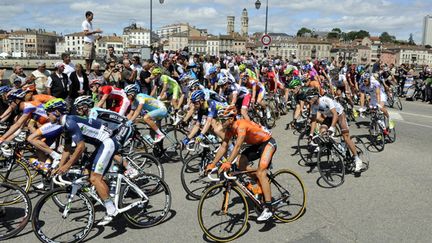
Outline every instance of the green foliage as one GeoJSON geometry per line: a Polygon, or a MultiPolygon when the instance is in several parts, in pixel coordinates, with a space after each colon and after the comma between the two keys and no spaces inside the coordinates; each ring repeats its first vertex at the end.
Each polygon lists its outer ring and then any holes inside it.
{"type": "Polygon", "coordinates": [[[304,36],[304,34],[308,33],[312,34],[312,30],[309,29],[305,27],[302,27],[299,31],[298,29],[297,36],[300,37],[304,36]]]}

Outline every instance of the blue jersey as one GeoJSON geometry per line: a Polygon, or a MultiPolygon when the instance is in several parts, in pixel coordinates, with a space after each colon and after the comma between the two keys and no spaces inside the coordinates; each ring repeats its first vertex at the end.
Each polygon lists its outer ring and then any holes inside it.
{"type": "Polygon", "coordinates": [[[212,118],[217,118],[217,116],[218,110],[219,110],[227,106],[227,104],[213,100],[206,100],[204,104],[204,109],[200,109],[198,112],[198,121],[201,122],[203,116],[206,116],[212,118]]]}
{"type": "Polygon", "coordinates": [[[111,138],[113,131],[107,127],[103,125],[102,121],[98,119],[91,119],[78,116],[74,115],[67,115],[62,117],[62,124],[65,128],[65,132],[71,137],[73,142],[77,144],[82,141],[89,143],[96,146],[100,145],[104,140],[111,138]]]}
{"type": "Polygon", "coordinates": [[[146,94],[141,93],[139,94],[138,94],[133,102],[132,106],[132,110],[136,110],[139,105],[143,104],[143,110],[150,111],[148,112],[163,108],[166,108],[164,103],[162,101],[158,100],[153,97],[146,94]]]}

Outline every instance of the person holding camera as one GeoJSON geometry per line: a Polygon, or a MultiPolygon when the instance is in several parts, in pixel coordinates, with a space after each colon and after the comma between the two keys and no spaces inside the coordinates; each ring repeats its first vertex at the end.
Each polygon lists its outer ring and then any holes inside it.
{"type": "Polygon", "coordinates": [[[104,78],[106,83],[113,86],[119,87],[119,83],[122,78],[121,73],[120,66],[118,65],[116,65],[116,61],[114,59],[110,59],[108,66],[103,75],[104,78]]]}

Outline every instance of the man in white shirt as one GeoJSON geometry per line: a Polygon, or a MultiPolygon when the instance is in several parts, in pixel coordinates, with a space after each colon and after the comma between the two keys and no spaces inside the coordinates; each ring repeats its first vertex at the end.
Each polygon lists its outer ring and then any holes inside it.
{"type": "MultiPolygon", "coordinates": [[[[85,58],[86,62],[86,71],[87,75],[90,74],[92,63],[95,58],[96,53],[95,52],[95,47],[94,43],[96,38],[95,34],[102,33],[102,30],[99,29],[93,30],[92,23],[93,18],[93,14],[90,10],[85,13],[86,21],[85,19],[82,23],[82,27],[84,34],[84,43],[83,54],[85,58]]],[[[100,36],[96,37],[100,38],[100,36]]]]}
{"type": "Polygon", "coordinates": [[[64,66],[64,71],[62,72],[68,76],[69,79],[71,73],[75,71],[75,65],[71,62],[70,55],[67,53],[62,53],[62,58],[64,66]]]}

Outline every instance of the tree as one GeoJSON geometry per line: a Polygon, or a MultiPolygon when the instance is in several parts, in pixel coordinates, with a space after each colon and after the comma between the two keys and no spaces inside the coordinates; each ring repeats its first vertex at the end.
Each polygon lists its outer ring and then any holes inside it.
{"type": "Polygon", "coordinates": [[[309,29],[305,27],[302,27],[299,31],[298,29],[297,36],[300,37],[304,35],[304,34],[308,33],[312,34],[312,30],[309,29]]]}
{"type": "Polygon", "coordinates": [[[380,41],[384,43],[392,43],[396,40],[395,36],[390,35],[388,32],[383,32],[380,36],[380,41]]]}
{"type": "Polygon", "coordinates": [[[342,33],[342,32],[340,28],[333,28],[331,32],[336,32],[340,34],[342,33]]]}
{"type": "Polygon", "coordinates": [[[408,44],[411,45],[416,45],[413,38],[413,34],[411,32],[408,40],[408,44]]]}
{"type": "Polygon", "coordinates": [[[361,30],[357,32],[357,34],[356,38],[358,38],[362,39],[366,37],[370,37],[370,36],[369,32],[364,30],[361,30]]]}
{"type": "Polygon", "coordinates": [[[432,46],[430,45],[425,45],[425,48],[430,49],[432,48],[432,46]]]}
{"type": "Polygon", "coordinates": [[[331,30],[332,31],[328,33],[327,36],[328,39],[340,39],[342,34],[342,32],[340,28],[334,28],[331,30]]]}

